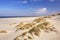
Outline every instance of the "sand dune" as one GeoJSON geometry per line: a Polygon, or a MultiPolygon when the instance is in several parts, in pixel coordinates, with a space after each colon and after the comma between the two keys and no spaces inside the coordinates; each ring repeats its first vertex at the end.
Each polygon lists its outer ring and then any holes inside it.
{"type": "MultiPolygon", "coordinates": [[[[22,34],[24,31],[18,30],[20,31],[15,32],[16,28],[15,30],[16,25],[17,25],[21,22],[30,22],[37,18],[40,18],[38,17],[25,17],[27,18],[23,17],[24,18],[2,18],[4,19],[0,18],[0,30],[4,30],[8,32],[6,33],[0,33],[0,40],[12,40],[18,35],[22,34]]],[[[40,37],[35,37],[34,40],[60,40],[60,16],[55,16],[51,18],[46,18],[46,20],[54,24],[54,28],[55,26],[58,32],[57,33],[53,32],[48,33],[42,32],[41,33],[40,37]]],[[[22,40],[22,39],[21,38],[21,40],[22,40]]]]}

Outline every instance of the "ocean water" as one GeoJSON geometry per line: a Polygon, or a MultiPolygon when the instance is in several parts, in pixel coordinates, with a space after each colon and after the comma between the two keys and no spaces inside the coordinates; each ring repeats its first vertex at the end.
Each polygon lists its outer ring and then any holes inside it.
{"type": "Polygon", "coordinates": [[[0,18],[14,18],[25,17],[40,17],[38,16],[0,16],[0,18]]]}

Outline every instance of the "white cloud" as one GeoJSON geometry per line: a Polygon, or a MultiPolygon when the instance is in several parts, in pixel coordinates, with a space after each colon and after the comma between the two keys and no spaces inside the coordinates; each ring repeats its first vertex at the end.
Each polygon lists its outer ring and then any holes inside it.
{"type": "Polygon", "coordinates": [[[27,2],[29,1],[26,0],[22,1],[22,3],[29,3],[27,2]]]}
{"type": "Polygon", "coordinates": [[[54,2],[56,0],[49,0],[50,2],[54,2]]]}
{"type": "Polygon", "coordinates": [[[40,8],[42,9],[38,9],[37,12],[38,13],[42,14],[40,13],[46,13],[47,12],[47,8],[40,8]]]}
{"type": "Polygon", "coordinates": [[[21,4],[19,3],[27,4],[29,2],[26,0],[22,0],[24,1],[19,1],[16,3],[21,4]]]}
{"type": "Polygon", "coordinates": [[[41,1],[43,0],[23,0],[18,2],[19,3],[24,3],[25,4],[29,2],[27,1],[31,2],[35,2],[41,1]]]}
{"type": "Polygon", "coordinates": [[[43,1],[41,0],[28,0],[31,1],[36,2],[39,1],[43,1]]]}

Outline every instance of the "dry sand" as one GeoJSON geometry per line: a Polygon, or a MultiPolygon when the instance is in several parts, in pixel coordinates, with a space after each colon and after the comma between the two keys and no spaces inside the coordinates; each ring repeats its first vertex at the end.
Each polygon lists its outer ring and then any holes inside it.
{"type": "MultiPolygon", "coordinates": [[[[8,32],[6,33],[0,33],[0,40],[13,40],[13,37],[14,39],[17,35],[22,34],[23,31],[19,31],[15,32],[15,26],[19,24],[21,22],[28,22],[29,20],[29,22],[35,19],[36,18],[38,17],[22,17],[20,18],[0,18],[0,30],[6,30],[8,32]]],[[[33,40],[60,40],[60,16],[56,16],[52,18],[47,18],[47,21],[51,22],[52,23],[53,23],[56,28],[58,32],[57,33],[53,32],[49,33],[42,32],[40,36],[41,37],[37,37],[33,40]]],[[[21,38],[21,40],[22,40],[22,39],[21,38]]]]}

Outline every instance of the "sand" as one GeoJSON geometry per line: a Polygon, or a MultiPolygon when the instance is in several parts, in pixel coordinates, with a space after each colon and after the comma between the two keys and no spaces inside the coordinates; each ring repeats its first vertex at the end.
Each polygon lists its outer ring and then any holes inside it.
{"type": "MultiPolygon", "coordinates": [[[[0,40],[13,40],[13,38],[14,38],[18,35],[23,33],[23,31],[19,31],[15,32],[16,28],[15,30],[15,26],[19,24],[21,22],[29,22],[39,17],[21,17],[19,18],[0,18],[0,30],[6,30],[8,32],[6,33],[0,33],[0,40]]],[[[47,18],[47,22],[48,21],[54,24],[54,28],[55,26],[58,32],[57,33],[53,32],[48,33],[44,32],[41,33],[40,37],[35,37],[34,40],[60,40],[60,16],[56,16],[52,18],[47,18]]],[[[22,39],[21,38],[21,40],[22,40],[22,39]]]]}

